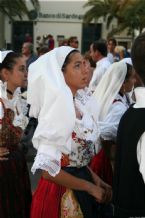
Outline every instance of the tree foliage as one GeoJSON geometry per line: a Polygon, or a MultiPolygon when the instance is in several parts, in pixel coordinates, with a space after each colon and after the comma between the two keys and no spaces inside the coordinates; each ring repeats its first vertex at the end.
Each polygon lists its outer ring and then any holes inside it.
{"type": "MultiPolygon", "coordinates": [[[[15,16],[18,16],[21,20],[22,18],[22,17],[25,13],[29,18],[29,10],[26,5],[26,1],[24,0],[0,0],[0,11],[1,13],[6,15],[11,19],[13,20],[15,16]]],[[[35,10],[38,10],[39,8],[39,1],[37,0],[31,0],[32,5],[33,5],[35,10]]]]}
{"type": "Polygon", "coordinates": [[[123,31],[124,29],[128,29],[128,33],[133,33],[134,29],[138,29],[141,33],[142,30],[145,26],[145,0],[90,0],[84,5],[85,9],[87,7],[91,8],[85,13],[84,17],[84,21],[85,23],[89,23],[94,20],[97,21],[100,17],[104,17],[105,20],[107,24],[107,28],[109,27],[113,19],[116,18],[118,23],[117,28],[112,29],[112,32],[109,34],[114,34],[123,31]]]}

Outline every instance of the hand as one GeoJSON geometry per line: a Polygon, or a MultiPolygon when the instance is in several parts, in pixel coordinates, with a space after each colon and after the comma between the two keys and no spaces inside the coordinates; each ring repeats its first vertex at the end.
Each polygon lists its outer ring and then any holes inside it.
{"type": "Polygon", "coordinates": [[[92,169],[88,167],[89,171],[90,171],[94,181],[97,187],[98,185],[99,187],[104,189],[105,193],[105,198],[104,196],[105,200],[105,203],[107,203],[111,201],[112,197],[112,187],[106,183],[95,173],[91,170],[92,169]]]}
{"type": "Polygon", "coordinates": [[[9,150],[5,147],[0,147],[0,161],[8,160],[7,156],[6,158],[5,156],[9,154],[9,150]]]}
{"type": "Polygon", "coordinates": [[[98,203],[105,203],[106,201],[106,193],[104,189],[99,186],[95,185],[92,183],[91,182],[89,188],[88,193],[94,197],[98,203]]]}

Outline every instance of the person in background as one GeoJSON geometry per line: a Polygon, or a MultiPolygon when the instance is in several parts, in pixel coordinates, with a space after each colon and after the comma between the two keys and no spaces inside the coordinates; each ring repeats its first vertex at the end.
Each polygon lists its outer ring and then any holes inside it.
{"type": "Polygon", "coordinates": [[[44,46],[42,48],[41,46],[38,50],[38,57],[39,57],[44,54],[48,52],[49,51],[48,47],[44,46]]]}
{"type": "Polygon", "coordinates": [[[68,40],[68,46],[73,47],[71,48],[76,48],[77,49],[79,44],[78,40],[76,36],[71,36],[68,40]]]}
{"type": "Polygon", "coordinates": [[[137,37],[134,42],[132,47],[131,54],[132,62],[135,69],[136,73],[138,73],[142,81],[143,85],[139,87],[135,88],[134,92],[135,98],[135,104],[127,110],[121,119],[118,130],[117,139],[117,147],[116,154],[114,175],[113,198],[113,202],[115,207],[115,211],[114,216],[119,218],[138,217],[145,217],[145,162],[145,99],[145,62],[145,32],[137,37]]]}
{"type": "Polygon", "coordinates": [[[124,46],[118,45],[115,47],[114,53],[115,52],[116,61],[117,61],[121,60],[125,58],[125,54],[126,50],[124,46]]]}
{"type": "Polygon", "coordinates": [[[67,46],[68,44],[68,39],[64,38],[65,39],[62,39],[58,41],[58,44],[59,48],[61,46],[67,46]]]}
{"type": "Polygon", "coordinates": [[[100,101],[98,103],[102,109],[99,114],[100,134],[102,147],[104,144],[104,146],[100,151],[94,158],[91,163],[92,168],[103,180],[112,185],[112,175],[111,164],[108,163],[113,163],[112,166],[114,169],[114,162],[116,143],[117,131],[120,120],[122,116],[129,107],[130,105],[130,101],[128,101],[128,97],[126,97],[126,93],[130,92],[134,86],[135,80],[135,73],[131,65],[122,61],[117,63],[112,64],[106,73],[103,77],[95,91],[96,95],[100,101]]]}
{"type": "Polygon", "coordinates": [[[24,42],[22,46],[22,54],[24,57],[26,61],[26,66],[28,71],[28,69],[29,65],[35,61],[36,61],[37,57],[38,56],[34,55],[33,50],[33,44],[29,42],[24,42]]]}
{"type": "Polygon", "coordinates": [[[14,218],[18,217],[21,218],[30,218],[31,193],[31,189],[29,175],[28,171],[27,166],[23,152],[19,149],[19,143],[22,136],[24,130],[28,122],[26,115],[27,111],[27,108],[22,99],[19,87],[24,86],[27,81],[27,73],[26,64],[24,59],[21,54],[18,54],[11,51],[4,51],[0,53],[0,217],[3,218],[9,217],[14,218]]]}
{"type": "Polygon", "coordinates": [[[96,61],[96,67],[93,73],[93,75],[89,85],[89,87],[91,91],[94,91],[96,87],[101,79],[103,75],[111,64],[107,57],[107,47],[106,42],[102,41],[104,40],[99,40],[97,41],[92,43],[90,47],[90,55],[92,58],[95,63],[96,61]]]}
{"type": "Polygon", "coordinates": [[[29,34],[31,33],[26,33],[25,36],[24,42],[28,42],[32,43],[33,40],[31,35],[29,34]]]}
{"type": "Polygon", "coordinates": [[[37,154],[32,169],[33,174],[38,169],[42,169],[42,176],[33,197],[31,212],[31,218],[39,218],[78,217],[91,218],[98,215],[98,205],[96,201],[101,202],[108,202],[111,197],[111,188],[96,176],[87,166],[88,163],[93,154],[94,148],[93,142],[97,136],[97,127],[93,119],[86,114],[82,114],[73,103],[73,99],[78,89],[83,89],[86,85],[87,79],[84,61],[79,51],[68,46],[61,46],[40,57],[37,61],[33,63],[29,69],[28,80],[28,103],[30,103],[30,116],[37,118],[38,116],[38,125],[34,134],[33,141],[34,146],[37,150],[37,154]],[[88,118],[89,120],[90,126],[88,126],[88,118]]]}
{"type": "Polygon", "coordinates": [[[53,49],[54,49],[55,43],[53,36],[50,34],[48,36],[48,49],[49,51],[53,49]]]}
{"type": "MultiPolygon", "coordinates": [[[[36,46],[37,44],[36,50],[38,54],[39,49],[44,46],[43,45],[42,37],[38,35],[36,38],[36,46]]],[[[47,47],[47,46],[46,45],[46,47],[47,47]]]]}
{"type": "Polygon", "coordinates": [[[108,52],[107,56],[110,62],[111,63],[112,63],[116,62],[115,47],[117,46],[117,42],[115,38],[109,38],[107,42],[107,48],[108,52]]]}

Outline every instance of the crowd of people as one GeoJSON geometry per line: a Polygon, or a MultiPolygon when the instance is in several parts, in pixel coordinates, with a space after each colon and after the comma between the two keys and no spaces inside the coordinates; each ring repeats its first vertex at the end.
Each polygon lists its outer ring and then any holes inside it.
{"type": "MultiPolygon", "coordinates": [[[[90,44],[90,49],[87,53],[82,55],[78,48],[78,37],[72,37],[54,49],[54,43],[50,49],[42,46],[37,57],[33,52],[32,42],[24,42],[22,46],[22,54],[11,51],[0,51],[0,58],[0,218],[112,218],[145,217],[145,211],[145,151],[145,87],[145,33],[141,33],[135,40],[132,47],[130,56],[118,46],[114,38],[107,40],[98,40],[90,44]],[[25,155],[21,145],[25,131],[32,120],[35,124],[35,129],[32,140],[33,145],[37,152],[31,170],[34,174],[37,170],[41,170],[41,177],[34,193],[32,193],[25,155]]],[[[51,34],[49,40],[53,40],[51,34]]]]}

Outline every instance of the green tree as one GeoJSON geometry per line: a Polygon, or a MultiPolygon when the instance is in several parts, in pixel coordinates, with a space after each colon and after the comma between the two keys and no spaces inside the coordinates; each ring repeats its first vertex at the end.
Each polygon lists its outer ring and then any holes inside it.
{"type": "Polygon", "coordinates": [[[137,29],[141,31],[145,26],[145,0],[95,0],[90,0],[83,6],[86,7],[90,7],[90,8],[85,14],[84,18],[84,22],[87,23],[91,22],[94,19],[96,22],[100,17],[104,17],[105,20],[107,24],[107,27],[109,27],[113,19],[116,18],[118,23],[117,28],[112,29],[112,31],[108,34],[111,35],[123,31],[124,29],[128,29],[128,33],[133,35],[134,31],[134,29],[137,29]]]}
{"type": "MultiPolygon", "coordinates": [[[[26,5],[26,1],[24,0],[0,0],[0,12],[3,14],[7,15],[10,19],[14,19],[15,16],[18,16],[21,20],[22,18],[22,17],[25,13],[29,18],[29,10],[27,6],[26,5]]],[[[39,8],[39,4],[38,0],[31,0],[31,2],[34,7],[34,9],[38,10],[39,8]]]]}
{"type": "Polygon", "coordinates": [[[122,15],[124,18],[124,22],[125,23],[121,24],[125,26],[122,28],[128,28],[131,33],[134,29],[135,29],[139,30],[140,34],[145,26],[145,1],[143,0],[138,0],[134,1],[136,0],[132,1],[132,4],[130,4],[126,7],[125,7],[122,15]]]}
{"type": "MultiPolygon", "coordinates": [[[[4,17],[5,15],[9,17],[12,20],[14,20],[17,15],[21,20],[23,18],[21,17],[25,14],[29,17],[29,10],[27,6],[26,5],[26,1],[24,0],[0,0],[0,25],[1,29],[0,34],[0,48],[3,48],[4,46],[4,17]]],[[[37,0],[31,0],[31,2],[35,10],[39,10],[39,1],[37,0]]]]}

